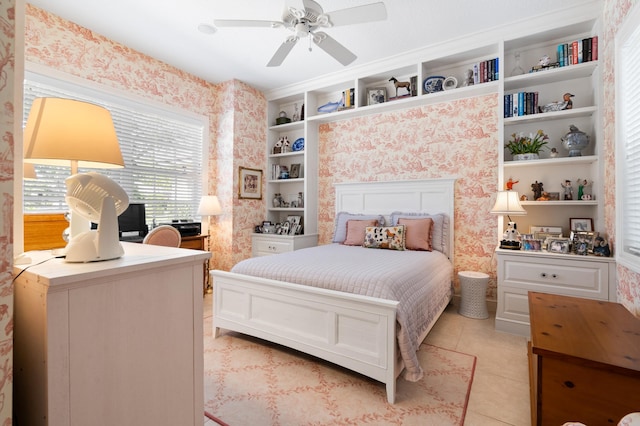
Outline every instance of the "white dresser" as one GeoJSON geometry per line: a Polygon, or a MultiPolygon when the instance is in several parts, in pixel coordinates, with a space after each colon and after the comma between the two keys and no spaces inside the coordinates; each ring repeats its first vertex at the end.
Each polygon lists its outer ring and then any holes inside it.
{"type": "Polygon", "coordinates": [[[67,263],[62,259],[51,259],[51,251],[29,252],[34,264],[15,267],[13,273],[20,274],[15,283],[14,378],[14,421],[20,425],[106,425],[202,425],[204,408],[203,364],[203,307],[202,302],[203,264],[210,256],[209,252],[130,243],[123,243],[125,255],[119,259],[90,263],[67,263]]]}
{"type": "Polygon", "coordinates": [[[266,256],[281,253],[288,252],[304,248],[316,246],[318,241],[318,234],[296,235],[295,236],[270,234],[264,234],[254,233],[252,236],[252,257],[266,256]]]}
{"type": "Polygon", "coordinates": [[[615,258],[537,252],[496,249],[497,263],[498,295],[495,328],[500,331],[529,336],[529,315],[528,292],[530,291],[571,296],[607,301],[616,301],[615,274],[615,258]]]}

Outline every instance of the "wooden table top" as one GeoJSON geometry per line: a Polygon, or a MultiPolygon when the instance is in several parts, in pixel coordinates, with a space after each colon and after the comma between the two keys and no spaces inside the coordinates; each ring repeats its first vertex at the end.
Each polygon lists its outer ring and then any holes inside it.
{"type": "Polygon", "coordinates": [[[531,325],[532,351],[540,356],[571,357],[573,362],[581,363],[596,368],[604,368],[640,377],[640,320],[634,316],[621,304],[603,301],[542,293],[529,292],[529,302],[531,325]]]}

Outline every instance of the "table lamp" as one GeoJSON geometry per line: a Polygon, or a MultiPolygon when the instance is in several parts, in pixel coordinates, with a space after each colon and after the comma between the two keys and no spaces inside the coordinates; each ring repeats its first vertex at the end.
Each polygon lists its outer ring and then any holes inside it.
{"type": "Polygon", "coordinates": [[[520,203],[519,196],[517,191],[508,190],[506,191],[498,191],[495,204],[490,212],[491,214],[502,215],[506,215],[509,221],[506,230],[504,231],[503,238],[500,242],[500,248],[519,250],[520,246],[519,234],[516,223],[511,220],[510,215],[526,215],[527,213],[520,203]]]}
{"type": "MultiPolygon", "coordinates": [[[[213,195],[202,196],[198,207],[197,214],[204,217],[205,215],[207,218],[207,251],[210,251],[210,217],[220,215],[222,212],[221,206],[217,196],[213,195]]],[[[206,280],[205,285],[207,292],[210,288],[209,265],[209,261],[207,261],[207,265],[205,279],[206,280]]]]}
{"type": "MultiPolygon", "coordinates": [[[[124,163],[110,111],[100,106],[76,100],[60,98],[36,98],[31,106],[24,133],[24,162],[60,166],[71,166],[71,175],[78,174],[78,167],[91,168],[124,168],[124,163]]],[[[87,220],[72,212],[67,241],[91,228],[87,220]]]]}

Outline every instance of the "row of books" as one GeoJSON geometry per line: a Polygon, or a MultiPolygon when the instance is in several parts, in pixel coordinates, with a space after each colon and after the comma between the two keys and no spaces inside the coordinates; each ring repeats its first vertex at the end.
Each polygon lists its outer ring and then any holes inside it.
{"type": "Polygon", "coordinates": [[[342,92],[342,98],[344,101],[344,105],[340,106],[338,110],[350,109],[354,107],[355,107],[355,90],[353,87],[342,92]]]}
{"type": "Polygon", "coordinates": [[[558,45],[557,50],[558,61],[561,66],[565,66],[577,64],[585,62],[594,61],[598,59],[598,37],[596,36],[558,45]]]}
{"type": "Polygon", "coordinates": [[[598,60],[598,37],[594,36],[580,40],[564,43],[558,45],[556,54],[557,58],[556,62],[552,62],[545,65],[537,65],[532,67],[531,72],[537,72],[555,68],[573,65],[598,60]]]}
{"type": "Polygon", "coordinates": [[[478,84],[493,81],[499,80],[499,59],[497,58],[492,59],[480,62],[473,65],[473,84],[478,84]]]}
{"type": "Polygon", "coordinates": [[[516,93],[504,95],[504,118],[534,114],[538,113],[538,92],[520,92],[516,93]]]}

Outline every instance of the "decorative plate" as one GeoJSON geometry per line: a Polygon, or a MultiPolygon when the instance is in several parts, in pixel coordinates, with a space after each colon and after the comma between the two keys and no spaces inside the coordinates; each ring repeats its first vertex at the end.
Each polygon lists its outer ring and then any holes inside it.
{"type": "Polygon", "coordinates": [[[423,85],[425,93],[431,93],[438,92],[443,90],[443,83],[446,77],[442,76],[432,76],[425,79],[423,85]]]}
{"type": "Polygon", "coordinates": [[[299,139],[295,140],[291,147],[292,151],[300,151],[304,150],[304,138],[297,138],[299,139]]]}

